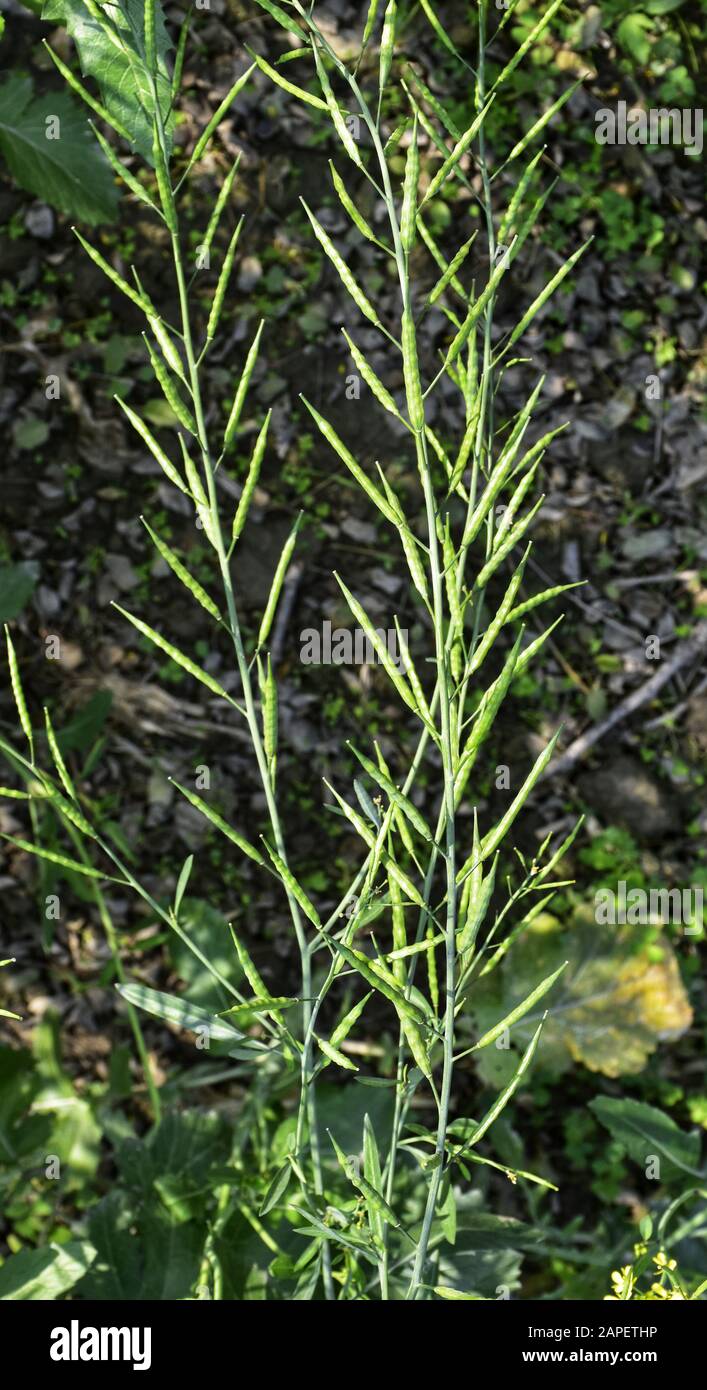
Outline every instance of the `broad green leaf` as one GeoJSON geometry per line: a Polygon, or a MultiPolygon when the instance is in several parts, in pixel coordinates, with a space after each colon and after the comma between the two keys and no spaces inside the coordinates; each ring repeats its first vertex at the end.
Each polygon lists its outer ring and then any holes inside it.
{"type": "Polygon", "coordinates": [[[13,176],[22,187],[76,220],[90,224],[115,221],[118,205],[118,194],[110,167],[93,138],[82,109],[64,90],[34,97],[30,79],[13,72],[0,84],[0,149],[13,176]]]}
{"type": "Polygon", "coordinates": [[[629,1097],[613,1097],[599,1096],[589,1102],[589,1107],[615,1140],[624,1146],[632,1159],[644,1168],[651,1155],[661,1158],[661,1177],[665,1180],[676,1180],[686,1173],[700,1178],[705,1175],[697,1168],[700,1161],[700,1138],[697,1130],[686,1134],[670,1116],[653,1106],[629,1097]]]}
{"type": "Polygon", "coordinates": [[[41,1249],[25,1249],[9,1256],[0,1268],[0,1301],[32,1300],[37,1301],[58,1301],[82,1278],[96,1258],[96,1248],[89,1241],[71,1241],[61,1245],[53,1242],[41,1249]]]}
{"type": "MultiPolygon", "coordinates": [[[[593,905],[580,908],[566,930],[547,910],[539,913],[522,929],[493,971],[476,980],[468,1004],[476,1027],[482,1035],[515,1007],[567,959],[568,963],[545,1006],[547,1014],[539,1051],[543,1066],[561,1075],[574,1061],[611,1078],[640,1072],[659,1043],[681,1036],[690,1025],[692,1013],[672,948],[661,938],[659,959],[646,947],[637,947],[635,927],[602,925],[596,922],[593,905]]],[[[511,1027],[508,1050],[491,1045],[476,1054],[480,1074],[491,1084],[501,1082],[510,1074],[517,1058],[516,1048],[523,1048],[538,1017],[533,1009],[511,1027]]]]}
{"type": "Polygon", "coordinates": [[[129,1003],[180,1029],[196,1032],[203,1030],[211,1040],[242,1045],[247,1041],[244,1034],[218,1016],[184,998],[151,989],[135,983],[116,985],[117,992],[129,1003]]]}
{"type": "Polygon", "coordinates": [[[17,617],[26,605],[36,586],[37,578],[28,565],[20,564],[0,566],[0,622],[6,622],[17,617]]]}
{"type": "MultiPolygon", "coordinates": [[[[82,71],[97,82],[103,104],[107,110],[128,133],[135,149],[148,161],[152,163],[152,125],[155,107],[145,49],[144,20],[145,0],[121,0],[120,4],[106,4],[106,18],[111,21],[118,33],[102,25],[80,0],[47,0],[42,18],[63,24],[76,44],[82,71]]],[[[158,101],[169,140],[175,117],[171,110],[171,78],[167,65],[167,57],[172,45],[166,29],[161,4],[156,0],[155,35],[157,62],[155,81],[158,101]]]]}

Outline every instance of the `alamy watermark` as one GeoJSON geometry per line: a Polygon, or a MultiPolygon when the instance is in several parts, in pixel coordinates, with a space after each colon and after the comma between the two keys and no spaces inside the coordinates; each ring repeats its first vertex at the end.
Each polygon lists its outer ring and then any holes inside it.
{"type": "Polygon", "coordinates": [[[703,148],[703,109],[677,108],[629,108],[627,102],[619,101],[616,108],[601,108],[595,112],[595,139],[598,144],[625,145],[650,145],[671,144],[682,145],[686,154],[700,156],[703,148]]]}
{"type": "Polygon", "coordinates": [[[632,888],[628,889],[626,881],[621,880],[617,884],[616,892],[613,888],[599,888],[595,894],[595,920],[598,925],[654,925],[671,923],[683,926],[685,935],[701,935],[704,922],[704,889],[700,887],[648,889],[632,888]]]}
{"type": "MultiPolygon", "coordinates": [[[[333,628],[330,620],[325,620],[321,629],[307,628],[300,632],[300,660],[303,664],[322,665],[363,665],[379,663],[381,659],[370,637],[359,626],[353,629],[333,628]]],[[[405,650],[408,646],[408,633],[406,629],[391,629],[375,628],[376,637],[397,670],[403,672],[404,666],[400,637],[405,650]]]]}

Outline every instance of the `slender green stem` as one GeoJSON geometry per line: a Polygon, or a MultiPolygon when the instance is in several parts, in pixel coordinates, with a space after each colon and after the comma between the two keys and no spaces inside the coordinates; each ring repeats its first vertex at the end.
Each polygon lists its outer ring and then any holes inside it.
{"type": "MultiPolygon", "coordinates": [[[[199,446],[207,489],[214,546],[218,561],[227,607],[228,621],[243,691],[247,723],[265,796],[277,852],[286,865],[287,857],[280,819],[258,721],[249,667],[242,640],[227,552],[222,531],[214,471],[206,430],[199,374],[193,340],[185,274],[178,231],[171,231],[172,253],[180,307],[182,333],[199,446]]],[[[312,1043],[305,1042],[303,1064],[314,1191],[321,1197],[324,1191],[315,1097],[311,1079],[312,1043]]],[[[302,984],[303,1037],[308,1038],[311,1009],[311,958],[298,904],[288,888],[287,897],[300,956],[302,984]]],[[[322,1242],[322,1267],[326,1298],[334,1299],[329,1242],[322,1242]]],[[[154,79],[151,79],[157,132],[166,166],[168,162],[168,149],[154,79]]]]}

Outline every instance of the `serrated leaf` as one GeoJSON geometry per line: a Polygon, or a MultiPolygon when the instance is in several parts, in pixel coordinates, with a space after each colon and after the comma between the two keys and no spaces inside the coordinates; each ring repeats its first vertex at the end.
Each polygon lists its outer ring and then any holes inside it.
{"type": "MultiPolygon", "coordinates": [[[[97,82],[105,108],[129,134],[134,147],[148,162],[152,163],[152,142],[154,106],[150,74],[145,51],[144,0],[127,0],[105,6],[107,15],[119,32],[118,37],[106,30],[80,0],[48,0],[42,13],[43,19],[62,23],[75,42],[83,74],[92,76],[97,82]]],[[[168,141],[174,124],[174,116],[171,110],[171,78],[167,65],[167,56],[172,46],[164,21],[162,6],[155,0],[156,91],[168,141]]]]}

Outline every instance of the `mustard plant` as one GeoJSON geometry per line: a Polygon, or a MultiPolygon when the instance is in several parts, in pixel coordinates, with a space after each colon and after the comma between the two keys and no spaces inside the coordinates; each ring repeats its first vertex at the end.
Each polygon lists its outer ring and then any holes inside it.
{"type": "MultiPolygon", "coordinates": [[[[137,271],[130,282],[78,232],[87,255],[144,315],[149,361],[176,420],[174,449],[166,452],[138,410],[118,399],[119,407],[168,480],[188,501],[215,556],[222,594],[216,600],[148,520],[145,527],[160,556],[231,646],[239,683],[236,694],[136,613],[118,609],[133,628],[223,702],[223,716],[246,727],[266,804],[268,828],[259,844],[186,785],[176,788],[233,845],[281,887],[299,952],[301,983],[296,997],[272,997],[241,938],[233,932],[236,985],[198,949],[179,918],[193,858],[178,871],[172,906],[160,905],[92,822],[51,736],[54,773],[39,770],[16,658],[10,646],[13,689],[30,751],[21,766],[74,832],[110,858],[118,881],[129,885],[186,944],[234,1000],[218,1017],[184,999],[128,983],[118,985],[127,1003],[217,1042],[243,1064],[254,1092],[267,1076],[298,1083],[297,1123],[286,1156],[263,1193],[258,1223],[288,1222],[302,1240],[302,1255],[290,1261],[300,1297],[416,1300],[476,1296],[444,1280],[444,1255],[459,1184],[471,1185],[477,1164],[499,1167],[515,1181],[551,1186],[544,1178],[491,1161],[478,1147],[529,1072],[543,1017],[511,1078],[479,1119],[463,1118],[455,1104],[455,1070],[461,1058],[497,1043],[550,992],[560,970],[541,980],[524,1001],[472,1042],[463,1027],[475,984],[499,964],[512,941],[554,892],[554,871],[577,831],[556,847],[547,840],[505,896],[496,869],[516,820],[551,759],[557,734],[548,742],[501,817],[484,825],[474,785],[480,754],[512,684],[528,669],[556,624],[527,641],[524,618],[571,584],[524,598],[522,584],[541,498],[532,500],[544,454],[558,430],[526,443],[544,382],[540,378],[511,422],[496,419],[497,390],[514,348],[583,252],[572,254],[502,337],[494,333],[496,303],[549,195],[539,189],[542,149],[532,148],[572,87],[491,170],[485,124],[511,73],[550,23],[562,0],[553,2],[493,82],[488,77],[489,22],[502,30],[511,14],[479,0],[475,65],[459,52],[432,3],[422,7],[439,40],[468,76],[471,118],[462,129],[399,51],[399,7],[370,0],[357,62],[344,63],[317,22],[315,4],[257,2],[298,49],[295,67],[270,64],[257,54],[208,122],[188,159],[173,154],[171,132],[188,34],[183,24],[173,76],[167,73],[156,0],[122,11],[85,0],[90,23],[121,61],[139,65],[141,120],[149,125],[148,178],[137,178],[102,131],[95,132],[115,171],[166,229],[180,316],[168,323],[137,271]],[[238,506],[230,514],[217,477],[237,438],[255,362],[267,349],[268,325],[257,327],[222,430],[206,425],[205,388],[211,351],[228,297],[242,223],[230,235],[204,330],[193,309],[182,209],[183,193],[225,114],[257,68],[332,125],[342,162],[331,166],[332,186],[349,221],[397,277],[396,309],[376,308],[313,210],[304,205],[314,239],[343,282],[353,315],[342,330],[355,367],[378,407],[403,426],[423,499],[425,531],[416,530],[417,507],[400,495],[382,463],[369,473],[310,400],[301,407],[400,544],[400,557],[430,635],[430,651],[414,657],[396,620],[402,662],[394,663],[369,614],[341,576],[336,578],[354,620],[368,639],[418,738],[407,767],[389,767],[377,742],[351,750],[361,770],[352,792],[327,782],[326,798],[360,841],[360,864],[334,910],[323,918],[289,854],[278,789],[277,683],[268,645],[297,540],[298,520],[284,545],[253,644],[246,641],[238,604],[239,547],[267,444],[270,415],[262,419],[238,506]],[[348,1087],[381,1081],[361,1074],[351,1042],[367,1031],[366,1010],[377,1019],[386,1010],[398,1033],[392,1121],[385,1134],[366,1117],[356,1152],[348,1154],[319,1120],[317,1079],[330,1066],[348,1087]],[[481,214],[451,257],[439,247],[431,211],[454,180],[462,184],[481,214]],[[447,380],[458,390],[465,423],[453,447],[431,423],[433,396],[447,380]],[[376,329],[404,384],[399,398],[383,383],[357,342],[361,321],[376,329]],[[433,305],[446,317],[449,335],[435,371],[422,371],[424,319],[433,305]],[[385,210],[385,230],[372,229],[343,169],[371,186],[385,210]],[[400,92],[407,113],[390,132],[384,110],[392,85],[400,92]],[[436,784],[424,803],[412,794],[423,763],[436,769],[436,784]],[[432,290],[421,289],[412,268],[424,252],[435,266],[432,290]],[[411,1106],[422,1098],[436,1118],[431,1126],[412,1122],[411,1106]],[[516,183],[504,206],[499,174],[511,165],[516,183]],[[482,247],[481,270],[470,289],[467,259],[482,247]],[[394,170],[404,150],[403,183],[394,170]]],[[[68,83],[121,140],[131,133],[56,55],[68,83]]],[[[199,247],[217,257],[215,236],[238,172],[236,161],[219,194],[199,247]]],[[[63,859],[81,873],[106,877],[91,861],[63,859]]],[[[232,1198],[227,1186],[219,1195],[219,1230],[232,1198]]],[[[40,856],[42,845],[20,842],[40,856]]]]}

